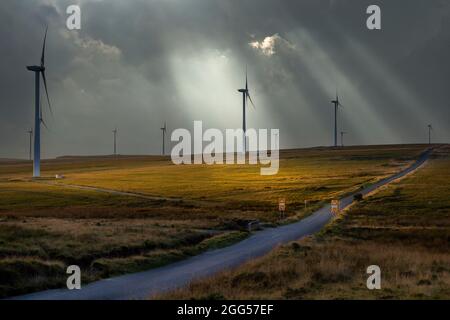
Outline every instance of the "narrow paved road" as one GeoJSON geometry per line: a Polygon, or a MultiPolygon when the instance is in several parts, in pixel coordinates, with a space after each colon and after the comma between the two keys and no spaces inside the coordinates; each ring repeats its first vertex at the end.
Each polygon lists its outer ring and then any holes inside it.
{"type": "MultiPolygon", "coordinates": [[[[292,241],[314,233],[321,229],[332,217],[330,213],[330,206],[326,205],[301,221],[280,227],[263,230],[238,243],[228,247],[206,252],[185,260],[152,270],[102,280],[83,286],[81,290],[54,289],[16,297],[13,299],[36,299],[40,300],[49,299],[141,299],[147,298],[151,295],[186,285],[191,281],[195,279],[209,276],[232,267],[236,267],[253,258],[261,256],[267,253],[277,245],[292,241]]],[[[421,166],[428,159],[430,150],[421,155],[417,161],[406,169],[390,177],[380,181],[359,191],[363,195],[369,193],[382,186],[407,174],[421,166]]],[[[353,194],[341,199],[341,209],[348,207],[353,201],[353,194]]]]}

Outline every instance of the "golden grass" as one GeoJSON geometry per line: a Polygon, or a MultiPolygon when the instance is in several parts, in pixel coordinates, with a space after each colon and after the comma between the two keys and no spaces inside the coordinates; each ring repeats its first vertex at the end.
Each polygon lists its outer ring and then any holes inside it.
{"type": "Polygon", "coordinates": [[[277,204],[279,197],[287,197],[287,217],[292,220],[298,219],[332,198],[355,190],[361,186],[396,172],[408,164],[425,148],[421,145],[378,146],[335,149],[323,148],[282,151],[280,173],[275,176],[260,176],[258,166],[198,166],[173,166],[167,157],[124,156],[116,157],[67,157],[43,161],[42,170],[45,182],[57,182],[63,184],[56,186],[45,184],[30,179],[31,165],[28,161],[0,161],[0,256],[4,264],[0,264],[0,297],[62,285],[66,275],[62,266],[74,263],[82,267],[85,282],[117,274],[142,270],[180,259],[207,249],[228,244],[243,238],[246,234],[241,232],[247,221],[257,219],[270,224],[278,223],[277,204]],[[69,184],[91,186],[163,197],[181,197],[181,201],[156,200],[70,188],[69,184]],[[67,178],[54,181],[50,178],[56,174],[63,174],[67,178]],[[305,199],[309,200],[308,210],[303,209],[305,199]]]}
{"type": "Polygon", "coordinates": [[[193,282],[188,287],[156,297],[160,299],[333,299],[450,299],[450,183],[450,148],[446,145],[433,153],[433,159],[422,168],[406,178],[392,184],[356,205],[316,236],[294,242],[276,249],[266,256],[248,263],[234,270],[222,273],[211,278],[193,282]],[[382,290],[368,290],[366,286],[367,275],[366,268],[370,265],[379,265],[382,273],[382,290]]]}
{"type": "Polygon", "coordinates": [[[186,288],[156,297],[160,299],[320,299],[387,299],[448,298],[450,294],[450,255],[443,253],[429,252],[420,248],[390,246],[364,242],[358,244],[339,241],[323,244],[310,239],[281,247],[262,259],[251,262],[236,270],[223,273],[208,279],[192,283],[186,288]],[[366,268],[372,264],[380,265],[382,273],[382,290],[368,290],[366,286],[367,275],[366,268]]]}
{"type": "MultiPolygon", "coordinates": [[[[306,199],[313,202],[334,197],[342,193],[351,191],[363,184],[369,183],[395,172],[406,165],[425,148],[419,144],[408,146],[379,146],[336,149],[323,148],[281,151],[280,172],[273,176],[260,176],[259,166],[243,165],[186,165],[174,166],[169,161],[153,157],[86,158],[84,162],[80,159],[62,159],[44,162],[42,171],[44,176],[52,177],[57,173],[66,175],[66,179],[57,181],[61,183],[98,187],[157,196],[227,202],[236,207],[239,203],[260,204],[259,209],[264,206],[276,204],[280,196],[286,197],[290,205],[298,210],[306,199]]],[[[0,181],[26,178],[29,174],[30,164],[23,164],[0,165],[0,181]]]]}

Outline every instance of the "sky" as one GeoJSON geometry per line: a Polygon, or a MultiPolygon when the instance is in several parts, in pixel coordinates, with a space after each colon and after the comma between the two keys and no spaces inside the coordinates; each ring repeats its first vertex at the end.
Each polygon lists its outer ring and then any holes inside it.
{"type": "Polygon", "coordinates": [[[0,83],[0,158],[28,158],[28,130],[34,126],[34,75],[24,67],[39,63],[44,32],[47,24],[46,73],[53,117],[43,100],[43,117],[49,129],[42,128],[42,157],[109,154],[113,152],[113,130],[117,127],[118,152],[122,154],[157,154],[161,152],[161,128],[166,121],[169,135],[176,128],[193,129],[193,120],[203,120],[203,128],[240,128],[242,123],[242,95],[236,90],[245,86],[245,71],[247,67],[250,93],[255,106],[247,109],[247,128],[279,128],[280,148],[327,146],[333,143],[334,110],[331,101],[338,91],[342,106],[338,115],[339,131],[345,131],[345,145],[423,143],[428,141],[428,123],[433,125],[433,142],[450,143],[450,2],[444,0],[189,0],[1,0],[0,5],[1,72],[0,83]],[[77,3],[81,10],[81,30],[67,30],[66,7],[77,3]],[[381,8],[381,30],[368,30],[366,8],[375,3],[381,8]]]}

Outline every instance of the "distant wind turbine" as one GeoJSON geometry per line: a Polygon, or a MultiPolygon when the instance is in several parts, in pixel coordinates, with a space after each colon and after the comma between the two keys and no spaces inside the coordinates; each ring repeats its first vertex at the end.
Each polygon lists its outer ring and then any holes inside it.
{"type": "Polygon", "coordinates": [[[116,127],[112,132],[113,132],[114,140],[114,155],[117,155],[117,139],[116,141],[117,135],[117,133],[118,131],[116,127]]]}
{"type": "Polygon", "coordinates": [[[344,139],[343,139],[345,134],[347,134],[347,132],[342,131],[340,132],[341,136],[341,146],[344,147],[344,139]]]}
{"type": "Polygon", "coordinates": [[[429,137],[428,141],[430,145],[431,143],[431,133],[433,130],[433,129],[431,124],[428,124],[428,139],[429,137]]]}
{"type": "Polygon", "coordinates": [[[238,92],[241,92],[243,95],[243,152],[245,153],[247,152],[246,139],[246,110],[247,100],[249,100],[253,107],[255,107],[253,102],[249,93],[248,85],[248,81],[247,70],[246,68],[246,75],[245,88],[243,89],[238,89],[238,92]]]}
{"type": "Polygon", "coordinates": [[[337,115],[338,107],[343,107],[343,106],[339,101],[338,94],[336,90],[336,96],[335,100],[332,100],[331,103],[334,104],[334,146],[337,147],[337,115]]]}
{"type": "Polygon", "coordinates": [[[47,31],[46,27],[43,43],[41,58],[41,62],[39,66],[34,65],[32,66],[26,66],[27,70],[35,72],[35,115],[34,138],[34,152],[33,173],[33,177],[40,177],[40,127],[41,123],[46,127],[47,127],[42,117],[42,110],[40,100],[40,75],[42,75],[45,90],[48,104],[50,112],[52,113],[52,110],[48,94],[46,79],[45,74],[45,50],[47,31]]]}
{"type": "Polygon", "coordinates": [[[164,127],[160,128],[162,131],[162,155],[165,155],[165,134],[167,129],[166,124],[166,122],[164,122],[164,127]]]}
{"type": "Polygon", "coordinates": [[[32,160],[32,136],[33,130],[31,129],[26,132],[29,134],[29,160],[32,160]]]}
{"type": "MultiPolygon", "coordinates": [[[[278,141],[278,133],[275,133],[275,150],[279,150],[278,141]]],[[[259,148],[258,151],[259,153],[259,148]]]]}

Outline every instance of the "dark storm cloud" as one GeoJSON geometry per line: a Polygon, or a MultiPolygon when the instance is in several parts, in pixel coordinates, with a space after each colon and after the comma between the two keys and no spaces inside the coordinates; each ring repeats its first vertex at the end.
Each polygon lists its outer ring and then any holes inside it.
{"type": "Polygon", "coordinates": [[[235,90],[242,86],[244,68],[248,66],[251,89],[257,108],[249,111],[249,127],[280,128],[281,147],[330,145],[332,136],[332,109],[329,101],[338,89],[345,106],[340,114],[340,129],[348,131],[347,142],[356,144],[417,142],[426,141],[426,124],[434,123],[436,138],[445,143],[450,137],[449,85],[450,69],[450,7],[447,1],[376,1],[382,10],[382,31],[370,31],[365,27],[366,9],[373,2],[364,0],[252,1],[221,0],[79,1],[82,12],[82,28],[79,32],[65,29],[66,7],[77,1],[27,0],[9,0],[0,2],[0,28],[2,67],[0,82],[0,157],[25,157],[27,153],[27,130],[33,124],[33,75],[25,69],[26,65],[39,63],[44,24],[50,25],[46,60],[49,89],[55,112],[53,119],[44,105],[44,112],[50,131],[43,130],[43,156],[70,154],[104,154],[112,151],[112,129],[119,127],[119,152],[124,153],[158,153],[160,146],[160,127],[165,120],[171,128],[192,126],[192,120],[204,120],[206,127],[238,127],[241,122],[240,96],[235,90]]]}

